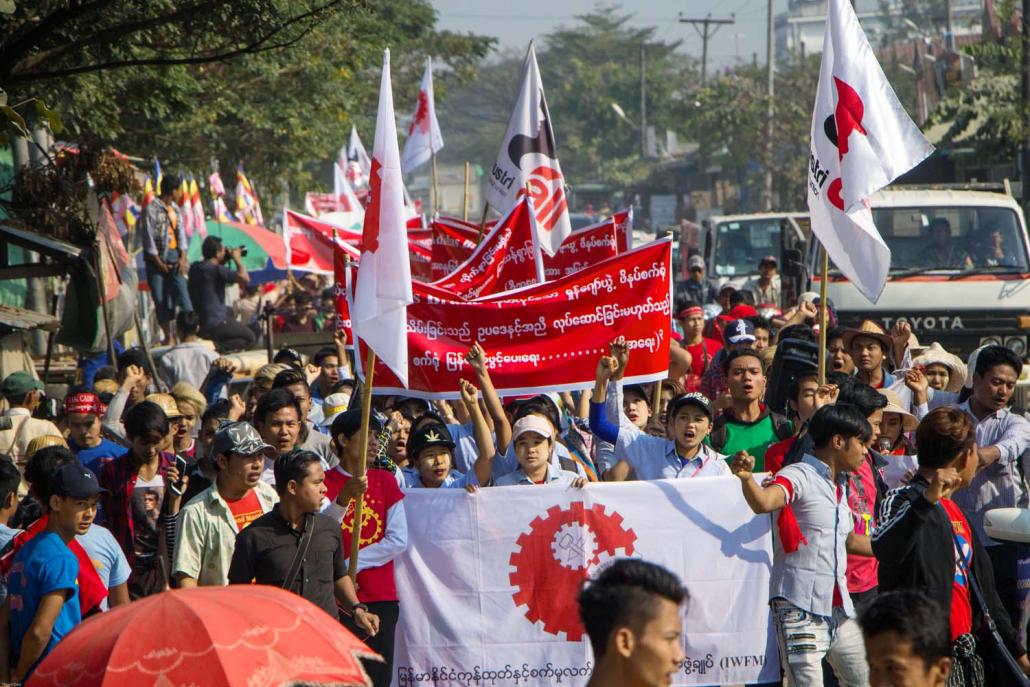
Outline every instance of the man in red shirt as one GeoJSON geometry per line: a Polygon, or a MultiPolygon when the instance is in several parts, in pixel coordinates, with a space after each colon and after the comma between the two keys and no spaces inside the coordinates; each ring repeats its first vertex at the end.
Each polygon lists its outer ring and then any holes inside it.
{"type": "MultiPolygon", "coordinates": [[[[353,477],[359,468],[361,438],[360,434],[361,414],[357,409],[343,412],[331,424],[331,437],[341,463],[326,473],[325,480],[327,491],[323,513],[340,522],[345,555],[350,555],[356,499],[363,501],[357,571],[358,600],[372,613],[380,617],[380,631],[373,637],[368,637],[353,623],[345,621],[345,625],[384,658],[384,662],[365,662],[364,666],[376,687],[389,687],[391,682],[395,631],[399,614],[399,603],[394,575],[394,559],[407,548],[407,527],[402,492],[391,472],[379,469],[368,469],[362,478],[353,477]]],[[[373,418],[369,430],[367,466],[372,464],[379,448],[374,436],[382,428],[373,418]]]]}
{"type": "Polygon", "coordinates": [[[699,389],[701,376],[711,363],[715,356],[723,347],[719,341],[703,336],[705,322],[703,308],[694,301],[689,301],[676,313],[676,318],[684,333],[682,345],[691,356],[690,370],[686,376],[685,391],[695,391],[699,389]]]}

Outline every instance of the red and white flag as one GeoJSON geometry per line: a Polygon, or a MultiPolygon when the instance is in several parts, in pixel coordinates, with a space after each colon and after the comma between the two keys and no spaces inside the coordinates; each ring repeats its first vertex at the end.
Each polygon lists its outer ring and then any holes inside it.
{"type": "Polygon", "coordinates": [[[363,231],[362,250],[351,311],[352,324],[356,337],[364,341],[406,387],[408,376],[407,306],[413,302],[402,175],[396,129],[390,71],[390,50],[385,50],[373,153],[369,179],[369,203],[366,209],[363,231]]]}
{"type": "Polygon", "coordinates": [[[535,56],[534,45],[530,43],[523,70],[519,95],[496,160],[488,179],[486,199],[489,204],[498,209],[511,207],[519,197],[527,193],[528,184],[536,214],[540,245],[547,254],[553,256],[571,231],[571,226],[564,180],[558,160],[553,129],[535,56]]]}
{"type": "Polygon", "coordinates": [[[444,144],[435,112],[431,57],[427,58],[425,70],[418,96],[417,105],[408,130],[402,157],[402,170],[406,174],[430,160],[431,156],[443,148],[444,144]]]}
{"type": "Polygon", "coordinates": [[[812,229],[836,265],[866,298],[875,303],[884,288],[892,255],[874,225],[867,197],[924,160],[934,150],[906,113],[882,71],[848,0],[830,0],[824,37],[822,60],[811,130],[811,155],[808,182],[808,200],[812,229]]]}
{"type": "Polygon", "coordinates": [[[364,210],[353,189],[347,178],[345,169],[338,163],[334,165],[334,194],[336,198],[336,212],[359,213],[363,215],[364,210]]]}
{"type": "Polygon", "coordinates": [[[354,189],[368,186],[371,167],[371,161],[357,131],[356,126],[352,126],[347,153],[348,164],[345,170],[348,175],[348,179],[354,189]]]}

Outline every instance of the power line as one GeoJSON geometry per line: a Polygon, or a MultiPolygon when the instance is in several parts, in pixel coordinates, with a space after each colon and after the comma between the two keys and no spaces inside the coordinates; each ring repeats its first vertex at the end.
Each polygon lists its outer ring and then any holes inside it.
{"type": "Polygon", "coordinates": [[[703,18],[692,18],[684,17],[681,12],[679,19],[679,23],[690,23],[702,38],[702,53],[701,82],[703,86],[706,82],[707,75],[708,43],[710,38],[714,36],[722,25],[731,25],[735,23],[735,15],[731,14],[729,19],[720,19],[712,18],[710,14],[703,18]],[[700,24],[701,29],[697,28],[700,24]]]}

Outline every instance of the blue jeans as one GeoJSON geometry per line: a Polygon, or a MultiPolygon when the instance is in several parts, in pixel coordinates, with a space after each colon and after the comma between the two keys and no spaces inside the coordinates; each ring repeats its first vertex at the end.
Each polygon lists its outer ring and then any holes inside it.
{"type": "Polygon", "coordinates": [[[782,598],[778,598],[771,601],[782,667],[792,687],[823,687],[822,661],[825,656],[832,667],[841,687],[866,687],[869,683],[869,674],[862,633],[856,621],[847,617],[838,607],[834,609],[833,616],[829,618],[812,614],[795,606],[782,598]]]}
{"type": "Polygon", "coordinates": [[[193,310],[188,290],[186,277],[176,271],[162,274],[155,266],[148,262],[146,266],[147,280],[155,306],[158,322],[164,324],[174,319],[177,308],[188,313],[193,310]]]}

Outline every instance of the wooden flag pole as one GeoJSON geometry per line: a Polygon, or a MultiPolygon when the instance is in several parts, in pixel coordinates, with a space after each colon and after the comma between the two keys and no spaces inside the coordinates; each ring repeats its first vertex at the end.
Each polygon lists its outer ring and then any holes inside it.
{"type": "Polygon", "coordinates": [[[439,211],[439,193],[438,182],[437,165],[435,152],[431,152],[431,168],[432,184],[433,206],[433,214],[436,215],[439,211]]]}
{"type": "Polygon", "coordinates": [[[463,208],[463,219],[466,223],[468,221],[470,194],[470,164],[467,160],[464,164],[464,185],[463,208]]]}
{"type": "MultiPolygon", "coordinates": [[[[361,423],[359,432],[360,440],[360,455],[357,470],[351,479],[357,479],[366,475],[367,469],[367,457],[369,441],[369,431],[374,369],[376,358],[375,352],[369,347],[365,371],[365,383],[362,390],[361,423]]],[[[348,574],[356,584],[356,578],[362,525],[364,496],[354,501],[354,517],[351,529],[351,545],[348,574]]]]}
{"type": "Polygon", "coordinates": [[[818,359],[818,381],[820,385],[826,384],[826,358],[828,308],[827,304],[828,270],[829,259],[825,246],[822,246],[822,259],[820,289],[819,321],[820,325],[818,359]]]}

